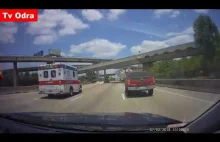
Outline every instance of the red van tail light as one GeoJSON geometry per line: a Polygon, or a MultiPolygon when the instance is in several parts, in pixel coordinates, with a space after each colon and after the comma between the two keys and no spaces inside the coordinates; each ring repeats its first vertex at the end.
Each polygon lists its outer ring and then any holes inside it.
{"type": "Polygon", "coordinates": [[[130,85],[130,79],[127,80],[128,85],[130,85]]]}
{"type": "Polygon", "coordinates": [[[155,84],[155,80],[153,76],[152,79],[152,83],[155,84]]]}

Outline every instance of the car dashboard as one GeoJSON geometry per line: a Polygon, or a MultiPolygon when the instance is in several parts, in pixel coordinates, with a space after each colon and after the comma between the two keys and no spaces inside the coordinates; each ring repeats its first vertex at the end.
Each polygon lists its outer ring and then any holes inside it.
{"type": "MultiPolygon", "coordinates": [[[[185,129],[188,131],[158,131],[154,128],[155,131],[150,130],[132,131],[110,131],[110,132],[119,133],[169,133],[220,133],[220,115],[217,114],[220,114],[220,102],[218,101],[215,105],[205,112],[199,117],[185,126],[181,127],[181,129],[185,129]]],[[[6,118],[2,117],[0,117],[0,132],[3,133],[92,133],[103,132],[101,131],[91,131],[66,129],[54,128],[42,126],[38,126],[30,124],[27,124],[23,122],[20,122],[6,118]]],[[[109,133],[109,130],[108,132],[104,131],[104,133],[109,133]]]]}

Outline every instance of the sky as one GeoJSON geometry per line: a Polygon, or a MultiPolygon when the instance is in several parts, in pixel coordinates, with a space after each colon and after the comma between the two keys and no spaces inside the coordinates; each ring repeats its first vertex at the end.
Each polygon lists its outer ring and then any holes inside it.
{"type": "MultiPolygon", "coordinates": [[[[0,23],[0,56],[20,55],[25,56],[32,56],[34,53],[43,50],[46,55],[49,49],[60,49],[63,56],[76,57],[107,58],[116,59],[134,55],[142,52],[146,52],[193,41],[193,30],[192,25],[194,20],[201,14],[208,14],[220,29],[220,10],[208,9],[192,9],[188,10],[170,9],[133,10],[123,9],[82,9],[72,10],[46,9],[38,11],[38,22],[22,23],[0,23]]],[[[19,63],[18,67],[38,66],[43,63],[19,63]]],[[[5,69],[12,68],[12,63],[0,63],[0,70],[5,69]]],[[[107,72],[111,73],[115,71],[110,69],[107,72]]]]}

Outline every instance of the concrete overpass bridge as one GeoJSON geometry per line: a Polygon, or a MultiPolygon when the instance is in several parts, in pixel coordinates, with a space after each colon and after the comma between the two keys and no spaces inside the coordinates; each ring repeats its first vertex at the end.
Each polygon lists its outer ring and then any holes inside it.
{"type": "MultiPolygon", "coordinates": [[[[12,62],[14,63],[14,67],[13,71],[14,77],[17,76],[17,62],[27,62],[25,61],[34,62],[92,62],[96,62],[97,64],[86,66],[78,69],[79,74],[83,73],[87,73],[91,71],[95,71],[104,70],[104,77],[106,74],[106,69],[118,69],[125,68],[123,69],[130,67],[131,65],[142,64],[143,66],[143,70],[149,70],[152,65],[153,62],[164,60],[170,60],[175,58],[179,58],[183,57],[200,55],[204,53],[202,48],[196,48],[194,42],[189,42],[191,43],[187,43],[179,45],[169,47],[144,53],[115,60],[92,59],[88,58],[70,58],[72,59],[61,57],[25,57],[9,57],[3,58],[5,57],[0,57],[0,62],[12,62]],[[35,60],[31,59],[33,58],[37,59],[35,60]],[[26,59],[29,58],[30,60],[26,59]]],[[[15,78],[14,80],[14,86],[16,86],[16,79],[15,78]]]]}
{"type": "Polygon", "coordinates": [[[90,71],[104,70],[112,68],[124,68],[132,65],[139,64],[143,64],[143,69],[146,70],[151,66],[153,62],[157,61],[166,60],[170,60],[176,58],[199,55],[203,54],[203,52],[202,48],[196,48],[194,42],[189,42],[191,43],[180,44],[182,45],[173,46],[161,49],[148,52],[132,56],[115,60],[96,64],[82,68],[78,70],[80,73],[84,73],[90,71]]]}
{"type": "MultiPolygon", "coordinates": [[[[38,67],[28,67],[24,68],[17,68],[17,72],[16,70],[17,73],[16,74],[20,73],[18,72],[22,72],[37,71],[38,69],[38,67]]],[[[4,74],[5,73],[14,72],[14,69],[5,69],[7,70],[3,70],[2,73],[4,74]]],[[[78,68],[79,69],[85,67],[90,66],[92,65],[72,65],[78,68]]],[[[133,69],[138,69],[141,67],[131,66],[128,68],[133,69]]],[[[100,77],[104,77],[104,75],[99,75],[100,77]]],[[[112,75],[116,75],[114,74],[108,74],[112,76],[112,75]]],[[[18,78],[16,77],[12,76],[14,77],[12,78],[18,78]]]]}
{"type": "MultiPolygon", "coordinates": [[[[27,67],[25,68],[17,68],[17,72],[22,72],[37,71],[38,69],[38,67],[27,67]]],[[[72,65],[78,68],[79,69],[85,67],[90,66],[92,65],[72,65]]],[[[14,70],[12,69],[8,69],[1,71],[4,73],[11,72],[14,70]]],[[[127,68],[134,69],[139,69],[143,67],[130,66],[130,67],[127,68]]]]}
{"type": "MultiPolygon", "coordinates": [[[[49,63],[58,62],[75,62],[98,63],[107,61],[111,61],[111,59],[106,59],[90,58],[80,58],[64,57],[50,57],[44,56],[40,57],[28,56],[0,56],[0,63],[12,62],[13,64],[13,80],[14,86],[17,86],[17,78],[18,74],[17,67],[17,62],[45,62],[49,63]]],[[[31,69],[35,70],[34,68],[31,69]]]]}
{"type": "Polygon", "coordinates": [[[81,62],[86,63],[84,62],[89,63],[98,63],[107,61],[111,61],[113,59],[106,59],[90,58],[80,58],[64,57],[41,57],[25,56],[0,56],[0,63],[3,62],[81,62]]]}
{"type": "MultiPolygon", "coordinates": [[[[37,71],[39,67],[27,67],[25,68],[17,68],[17,72],[26,72],[33,71],[37,71]]],[[[90,65],[73,65],[78,68],[82,68],[90,65]]],[[[4,73],[8,72],[12,72],[14,70],[12,69],[8,69],[1,71],[4,73]]]]}
{"type": "Polygon", "coordinates": [[[126,68],[129,66],[138,64],[142,64],[143,66],[143,70],[147,71],[148,70],[149,70],[152,65],[153,62],[165,60],[171,60],[171,59],[184,57],[191,56],[202,55],[203,53],[203,49],[201,48],[196,48],[194,42],[189,42],[191,43],[187,43],[179,45],[169,47],[144,53],[128,57],[106,62],[96,64],[85,67],[78,70],[80,74],[81,73],[85,73],[89,71],[105,70],[104,71],[104,75],[106,75],[106,69],[115,68],[126,68]]]}

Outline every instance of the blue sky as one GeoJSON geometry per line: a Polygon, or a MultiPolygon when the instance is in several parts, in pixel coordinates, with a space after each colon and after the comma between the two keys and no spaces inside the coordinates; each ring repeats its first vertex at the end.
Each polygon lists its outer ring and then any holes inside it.
{"type": "MultiPolygon", "coordinates": [[[[81,10],[39,10],[39,21],[35,23],[0,23],[0,56],[11,55],[25,55],[30,56],[39,51],[44,49],[44,53],[47,54],[48,49],[54,48],[62,51],[63,56],[80,57],[119,58],[133,55],[139,52],[145,52],[180,44],[193,41],[193,34],[192,23],[199,14],[208,14],[218,27],[220,27],[220,17],[219,19],[220,11],[218,10],[199,9],[183,10],[176,9],[140,10],[125,10],[121,9],[103,10],[81,10]]],[[[33,66],[37,65],[40,63],[21,63],[18,67],[33,66]]],[[[12,64],[0,63],[0,69],[7,68],[11,68],[12,64]]]]}

